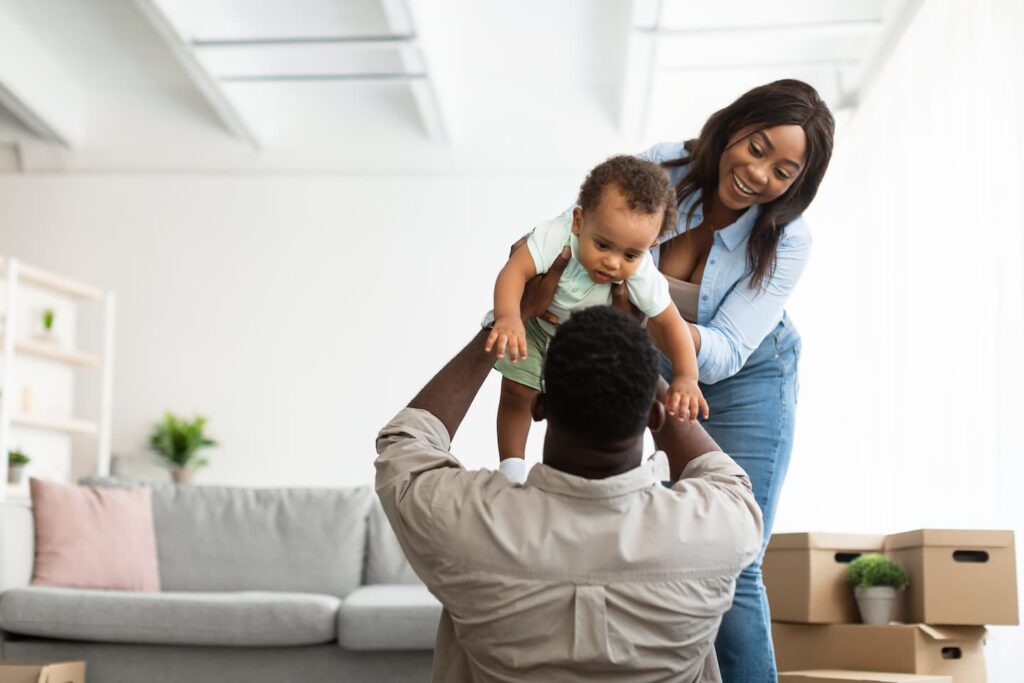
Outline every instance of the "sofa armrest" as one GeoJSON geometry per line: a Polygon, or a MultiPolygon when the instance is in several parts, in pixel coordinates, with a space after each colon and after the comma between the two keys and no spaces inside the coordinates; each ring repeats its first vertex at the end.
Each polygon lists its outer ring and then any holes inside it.
{"type": "Polygon", "coordinates": [[[10,589],[28,586],[31,580],[34,561],[34,526],[32,510],[27,505],[13,502],[2,502],[0,506],[0,592],[10,589]]]}

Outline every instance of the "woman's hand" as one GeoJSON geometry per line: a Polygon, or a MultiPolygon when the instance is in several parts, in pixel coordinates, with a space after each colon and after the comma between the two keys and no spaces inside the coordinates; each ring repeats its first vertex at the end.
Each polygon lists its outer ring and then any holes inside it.
{"type": "MultiPolygon", "coordinates": [[[[520,305],[521,316],[524,321],[536,317],[540,318],[554,325],[560,324],[557,316],[547,310],[552,303],[559,280],[571,257],[571,251],[569,247],[565,247],[546,273],[534,277],[526,283],[520,305]]],[[[526,237],[513,244],[513,254],[517,247],[525,243],[526,237]]]]}
{"type": "Polygon", "coordinates": [[[669,386],[665,401],[666,412],[670,415],[676,415],[681,420],[687,420],[696,421],[699,414],[706,420],[709,416],[709,407],[701,392],[697,381],[691,379],[675,378],[669,386]]]}
{"type": "Polygon", "coordinates": [[[511,362],[516,363],[518,359],[527,357],[527,345],[523,320],[514,317],[496,319],[493,327],[485,343],[485,351],[489,353],[494,349],[498,358],[503,358],[507,347],[511,362]]]}

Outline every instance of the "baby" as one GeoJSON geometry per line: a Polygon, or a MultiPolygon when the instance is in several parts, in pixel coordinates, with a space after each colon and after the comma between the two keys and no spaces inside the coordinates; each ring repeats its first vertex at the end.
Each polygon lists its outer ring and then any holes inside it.
{"type": "Polygon", "coordinates": [[[668,283],[657,269],[649,253],[664,228],[673,226],[676,219],[674,191],[662,168],[631,156],[615,156],[594,168],[585,179],[572,215],[540,223],[528,238],[526,248],[517,249],[498,275],[494,297],[494,321],[485,348],[499,357],[494,366],[503,376],[497,423],[500,470],[514,482],[525,481],[525,449],[530,428],[532,402],[542,387],[543,357],[557,327],[538,317],[522,323],[519,306],[527,280],[548,270],[566,246],[571,249],[571,258],[560,278],[550,310],[563,323],[575,310],[612,303],[612,283],[625,283],[630,301],[649,319],[648,327],[656,344],[672,362],[674,376],[665,403],[668,414],[695,420],[699,410],[707,419],[709,409],[700,390],[695,348],[689,329],[669,296],[668,283]]]}

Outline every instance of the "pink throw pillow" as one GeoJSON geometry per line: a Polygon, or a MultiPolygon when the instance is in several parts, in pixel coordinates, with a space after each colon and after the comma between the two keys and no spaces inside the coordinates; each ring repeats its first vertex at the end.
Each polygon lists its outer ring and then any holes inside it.
{"type": "Polygon", "coordinates": [[[30,488],[35,524],[35,561],[32,585],[45,586],[155,592],[160,590],[157,551],[150,490],[145,487],[130,489],[112,489],[62,484],[31,478],[30,488]]]}

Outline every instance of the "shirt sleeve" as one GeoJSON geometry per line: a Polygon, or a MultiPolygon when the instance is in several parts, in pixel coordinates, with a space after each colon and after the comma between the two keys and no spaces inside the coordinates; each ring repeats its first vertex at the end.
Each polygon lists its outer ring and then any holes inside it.
{"type": "Polygon", "coordinates": [[[810,253],[811,239],[802,218],[797,218],[801,225],[790,224],[790,229],[780,242],[777,252],[775,271],[762,292],[752,288],[750,276],[741,280],[725,298],[707,325],[697,325],[702,341],[697,356],[700,380],[705,383],[714,383],[737,373],[779,320],[786,303],[805,269],[810,253]]]}
{"type": "Polygon", "coordinates": [[[527,241],[527,245],[538,274],[547,272],[554,261],[569,242],[569,236],[571,232],[572,222],[563,218],[558,218],[538,224],[530,235],[527,241]]]}
{"type": "Polygon", "coordinates": [[[647,317],[652,318],[662,313],[672,303],[667,280],[657,269],[650,254],[645,252],[642,262],[635,273],[625,281],[630,299],[647,317]]]}
{"type": "Polygon", "coordinates": [[[439,560],[437,549],[438,527],[443,521],[435,516],[436,501],[450,489],[454,478],[469,474],[449,452],[450,440],[444,425],[431,412],[406,407],[379,432],[376,443],[377,452],[375,488],[387,517],[411,566],[425,584],[432,586],[439,560]]]}
{"type": "Polygon", "coordinates": [[[687,463],[679,479],[672,485],[672,490],[701,498],[708,504],[703,509],[712,511],[721,518],[717,525],[721,532],[733,540],[729,551],[735,553],[736,566],[747,567],[760,553],[764,532],[762,512],[754,496],[750,479],[743,469],[729,456],[718,450],[700,456],[687,463]]]}
{"type": "Polygon", "coordinates": [[[685,148],[683,142],[661,142],[635,155],[638,158],[658,164],[668,161],[680,159],[686,156],[685,148]]]}

